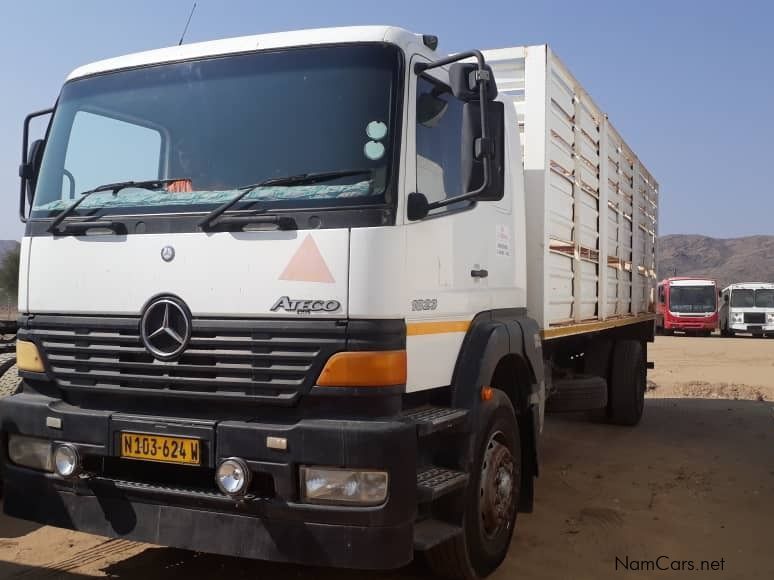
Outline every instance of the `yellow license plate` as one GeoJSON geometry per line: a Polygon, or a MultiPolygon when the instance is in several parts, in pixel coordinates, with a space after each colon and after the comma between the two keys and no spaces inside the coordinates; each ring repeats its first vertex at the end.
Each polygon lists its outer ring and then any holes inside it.
{"type": "Polygon", "coordinates": [[[200,443],[198,439],[163,436],[126,432],[121,432],[121,457],[135,459],[140,459],[161,462],[191,465],[200,465],[200,443]]]}

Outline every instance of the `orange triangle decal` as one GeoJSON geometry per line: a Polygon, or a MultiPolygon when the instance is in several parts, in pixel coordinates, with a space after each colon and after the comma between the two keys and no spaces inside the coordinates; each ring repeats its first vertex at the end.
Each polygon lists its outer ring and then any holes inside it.
{"type": "Polygon", "coordinates": [[[290,281],[318,282],[323,283],[336,283],[332,275],[314,240],[310,234],[306,237],[278,279],[290,281]]]}

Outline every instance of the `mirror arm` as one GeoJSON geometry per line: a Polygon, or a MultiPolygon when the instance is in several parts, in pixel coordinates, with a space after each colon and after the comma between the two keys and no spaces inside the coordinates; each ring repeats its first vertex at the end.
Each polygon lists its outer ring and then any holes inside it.
{"type": "Polygon", "coordinates": [[[414,72],[418,75],[427,70],[440,67],[470,58],[476,58],[478,68],[476,75],[479,90],[481,125],[481,135],[480,140],[483,163],[483,184],[477,189],[458,196],[436,201],[428,204],[428,211],[477,197],[489,187],[491,168],[491,159],[490,155],[491,149],[487,133],[487,119],[486,108],[488,83],[483,81],[489,80],[489,72],[485,68],[485,60],[483,54],[478,50],[465,51],[430,63],[417,62],[414,67],[414,72]]]}
{"type": "Polygon", "coordinates": [[[19,169],[19,174],[21,178],[20,191],[20,199],[19,216],[22,223],[26,223],[27,219],[25,210],[26,206],[26,186],[29,180],[32,176],[28,158],[29,136],[29,130],[30,122],[35,118],[53,113],[54,108],[51,108],[31,113],[25,117],[23,127],[22,151],[21,162],[19,169]]]}
{"type": "Polygon", "coordinates": [[[476,49],[462,53],[458,53],[442,59],[428,63],[422,62],[417,62],[414,67],[415,74],[420,74],[426,70],[436,68],[464,60],[470,58],[476,58],[480,72],[486,72],[484,69],[485,61],[482,53],[476,49]]]}

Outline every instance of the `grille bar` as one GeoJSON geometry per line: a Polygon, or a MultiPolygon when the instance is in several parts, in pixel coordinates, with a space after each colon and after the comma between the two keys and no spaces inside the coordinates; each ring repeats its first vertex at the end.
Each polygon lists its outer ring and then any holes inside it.
{"type": "Polygon", "coordinates": [[[766,315],[765,312],[744,312],[744,322],[748,324],[765,324],[766,315]]]}
{"type": "Polygon", "coordinates": [[[346,348],[346,325],[334,320],[277,320],[193,319],[192,335],[187,349],[173,362],[158,362],[144,347],[139,331],[140,317],[82,317],[38,315],[29,318],[25,328],[19,331],[19,336],[34,340],[41,346],[51,374],[60,387],[67,390],[158,395],[185,394],[192,397],[252,400],[288,405],[310,389],[330,355],[346,348]]]}

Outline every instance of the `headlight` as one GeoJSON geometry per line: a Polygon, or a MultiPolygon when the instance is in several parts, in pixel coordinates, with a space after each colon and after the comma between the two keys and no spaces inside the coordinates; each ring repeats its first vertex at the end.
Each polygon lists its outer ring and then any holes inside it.
{"type": "Polygon", "coordinates": [[[767,322],[770,323],[774,323],[774,312],[771,312],[767,313],[767,322]]]}
{"type": "Polygon", "coordinates": [[[300,467],[301,495],[302,501],[309,503],[332,503],[367,506],[379,505],[386,500],[388,488],[388,473],[384,471],[368,471],[336,468],[316,467],[300,467]]]}
{"type": "Polygon", "coordinates": [[[732,316],[732,322],[737,323],[743,323],[744,319],[744,314],[742,313],[733,313],[732,316]]]}
{"type": "Polygon", "coordinates": [[[15,464],[21,466],[48,472],[53,472],[52,463],[51,442],[48,440],[18,435],[10,434],[8,441],[8,455],[10,460],[15,464]]]}

